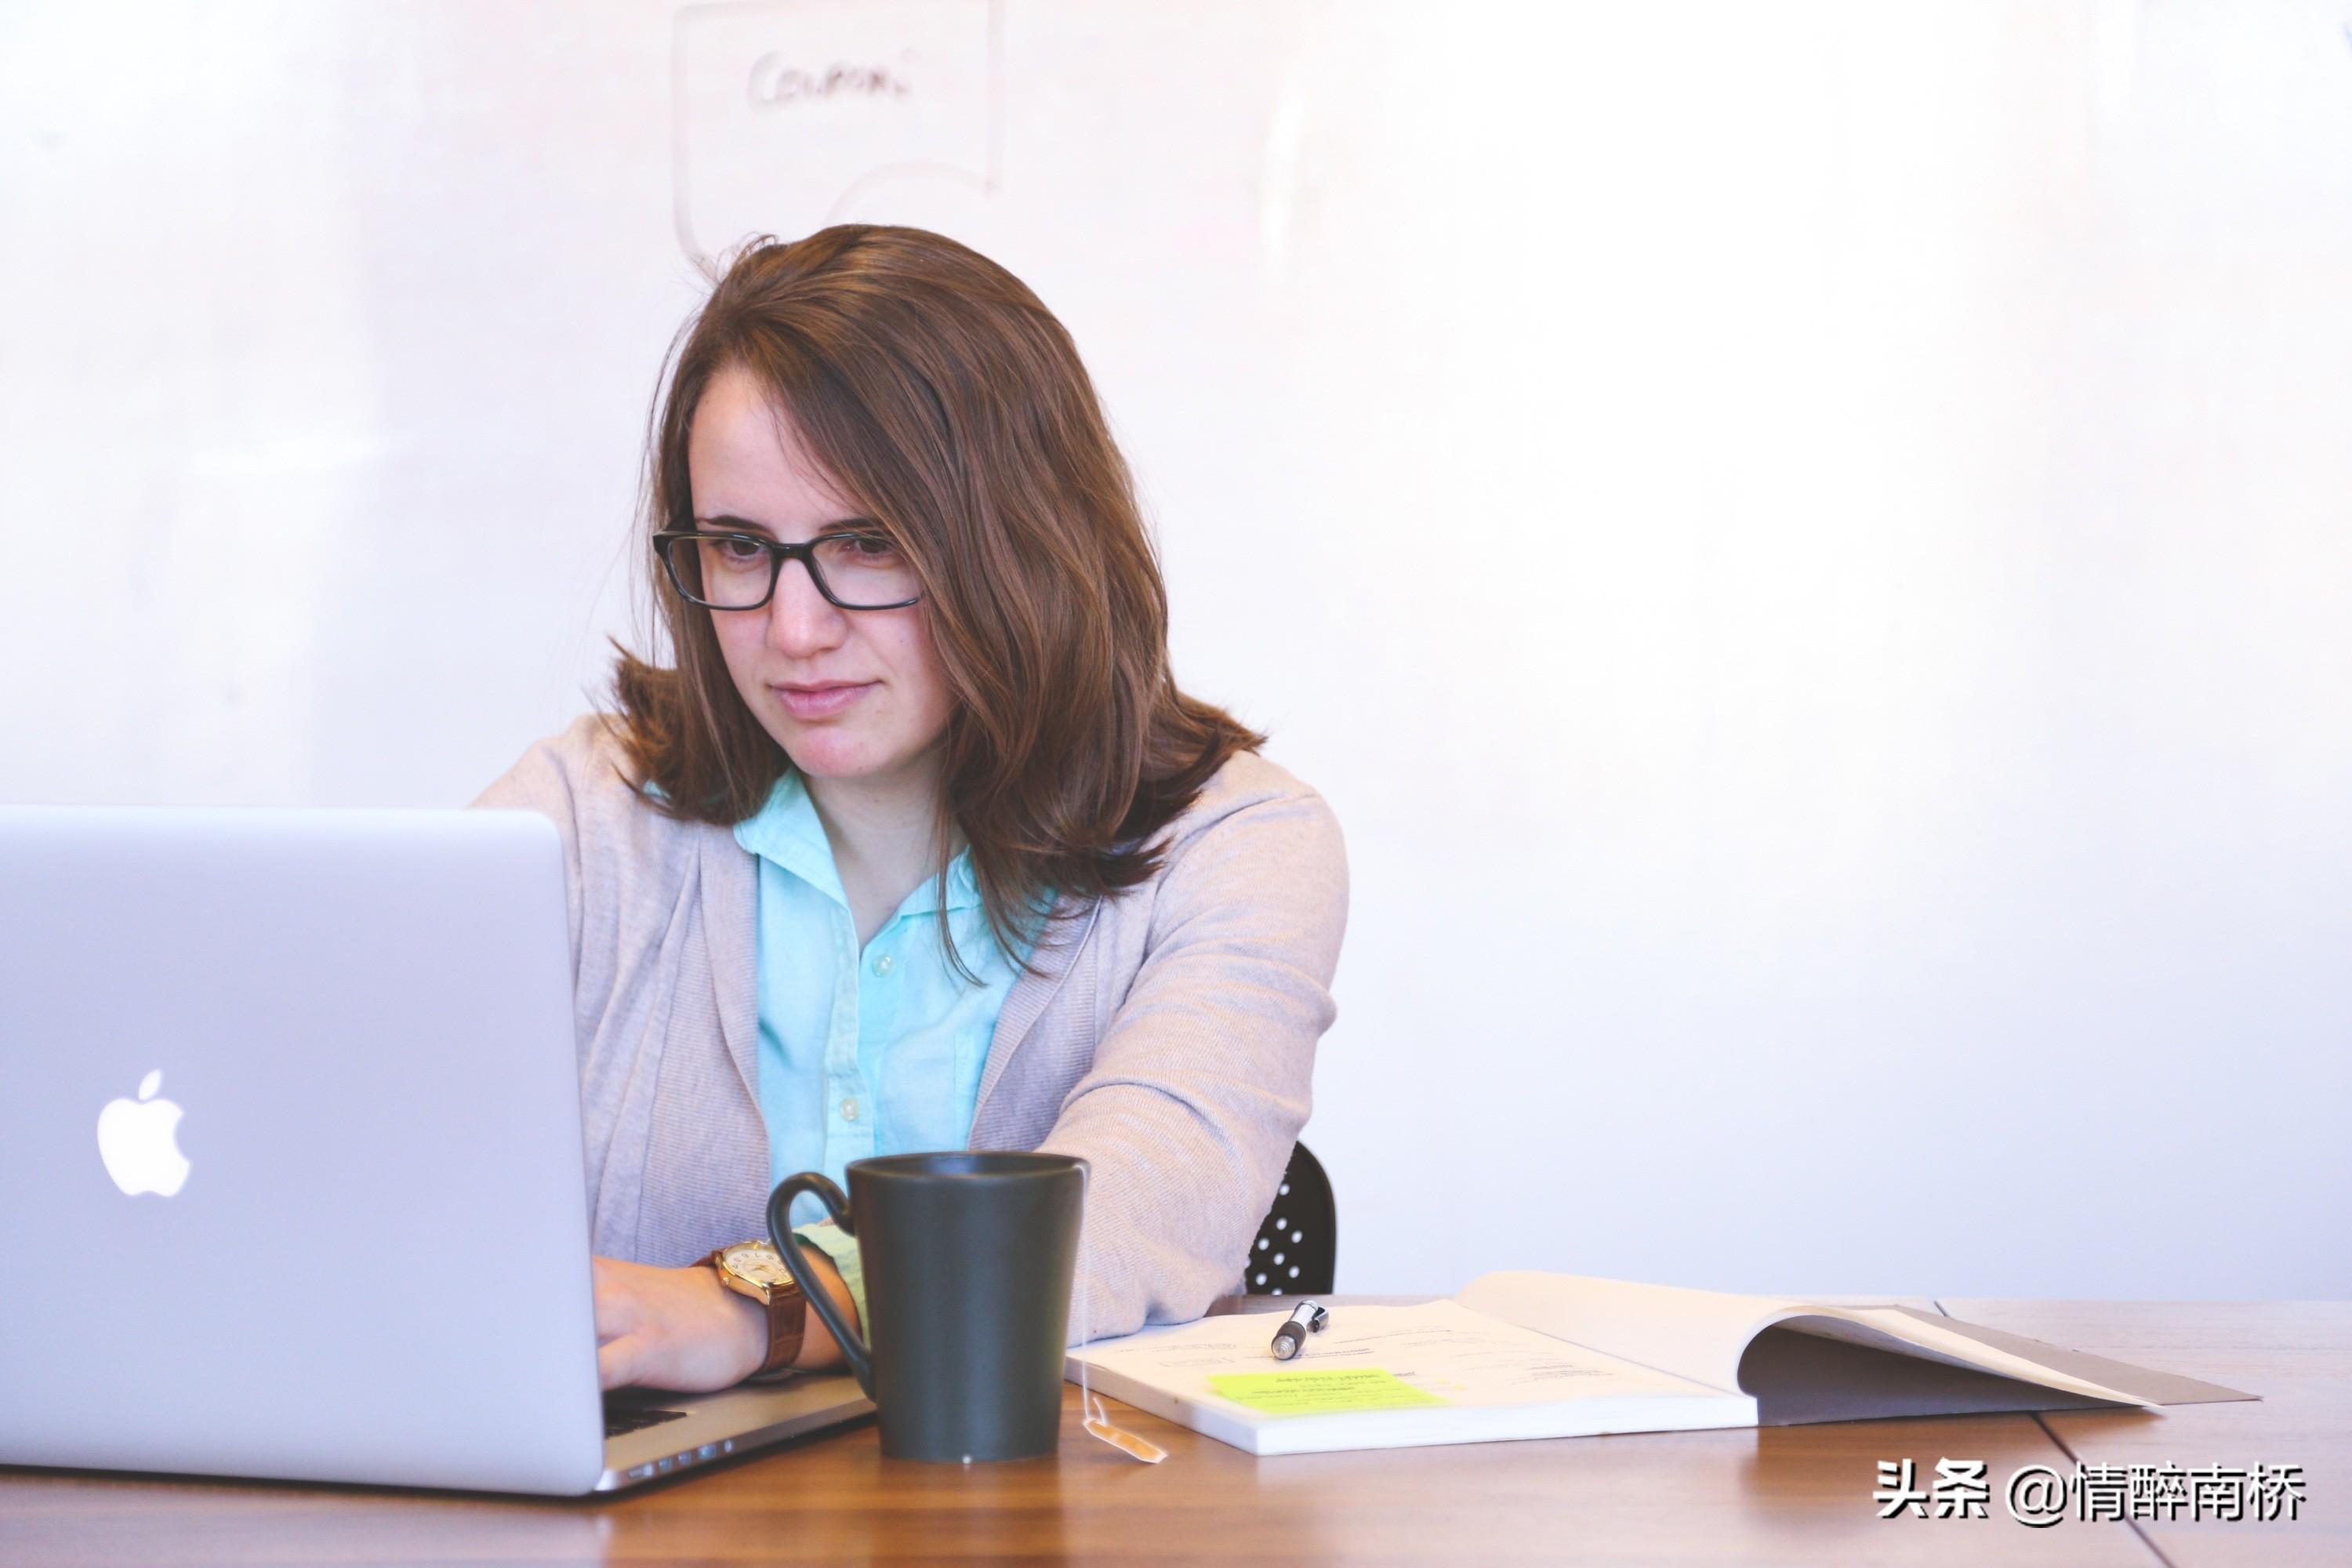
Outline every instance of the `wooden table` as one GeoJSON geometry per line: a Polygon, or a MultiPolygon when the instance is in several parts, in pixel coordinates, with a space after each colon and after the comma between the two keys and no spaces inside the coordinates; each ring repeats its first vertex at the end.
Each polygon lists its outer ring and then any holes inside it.
{"type": "Polygon", "coordinates": [[[2055,1413],[2035,1418],[2069,1459],[2091,1465],[2304,1465],[2307,1498],[2296,1521],[2147,1523],[2134,1526],[2156,1560],[2184,1568],[2227,1563],[2352,1564],[2352,1302],[2230,1303],[2072,1302],[1948,1300],[1940,1305],[1953,1316],[2261,1394],[2263,1402],[2173,1407],[2164,1412],[2055,1413]]]}
{"type": "Polygon", "coordinates": [[[19,1568],[49,1563],[693,1563],[933,1561],[1610,1563],[2220,1564],[2352,1563],[2352,1303],[2182,1304],[1946,1300],[1956,1316],[2259,1392],[2265,1402],[2138,1412],[1890,1421],[1751,1431],[1664,1434],[1258,1459],[1115,1404],[1121,1421],[1171,1450],[1166,1464],[1146,1468],[1066,1424],[1058,1459],[966,1468],[882,1460],[867,1423],[611,1500],[563,1502],[0,1468],[0,1564],[19,1568]],[[2000,1502],[2007,1477],[2028,1463],[2070,1470],[2075,1463],[2302,1464],[2307,1496],[2294,1522],[2018,1525],[2000,1502]],[[1989,1520],[1878,1519],[1876,1461],[1908,1457],[1926,1479],[1941,1458],[1986,1459],[1995,1488],[1989,1520]]]}

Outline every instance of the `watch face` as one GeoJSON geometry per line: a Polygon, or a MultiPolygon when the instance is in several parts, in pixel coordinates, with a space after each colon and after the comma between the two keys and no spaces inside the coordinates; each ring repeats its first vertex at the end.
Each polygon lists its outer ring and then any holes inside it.
{"type": "Polygon", "coordinates": [[[772,1247],[764,1243],[752,1243],[730,1248],[721,1256],[725,1266],[740,1278],[772,1289],[779,1288],[792,1283],[791,1274],[772,1247]]]}

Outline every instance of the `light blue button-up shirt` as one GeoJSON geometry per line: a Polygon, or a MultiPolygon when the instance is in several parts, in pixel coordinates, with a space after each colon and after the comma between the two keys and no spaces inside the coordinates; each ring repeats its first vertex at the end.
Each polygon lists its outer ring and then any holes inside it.
{"type": "MultiPolygon", "coordinates": [[[[797,772],[782,777],[760,812],[736,826],[735,837],[757,860],[758,1095],[771,1145],[772,1184],[799,1171],[818,1171],[843,1184],[847,1163],[871,1155],[963,1148],[969,1140],[981,1077],[1002,1006],[1021,968],[991,934],[967,851],[948,867],[943,911],[929,879],[913,890],[863,950],[824,826],[797,772]],[[938,936],[942,917],[976,983],[956,973],[938,936]]],[[[814,1198],[803,1195],[792,1215],[796,1226],[824,1215],[814,1198]]]]}

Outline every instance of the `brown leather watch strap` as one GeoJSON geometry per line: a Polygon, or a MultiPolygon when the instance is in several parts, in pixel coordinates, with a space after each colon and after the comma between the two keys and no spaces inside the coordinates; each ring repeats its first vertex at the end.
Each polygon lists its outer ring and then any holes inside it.
{"type": "Polygon", "coordinates": [[[774,1376],[789,1371],[800,1353],[804,1337],[807,1310],[806,1300],[795,1283],[788,1280],[780,1286],[763,1287],[732,1273],[724,1263],[725,1255],[731,1247],[717,1247],[701,1261],[717,1271],[723,1288],[758,1302],[764,1289],[769,1334],[768,1352],[759,1369],[750,1375],[754,1379],[774,1376]]]}
{"type": "Polygon", "coordinates": [[[768,1356],[752,1377],[766,1377],[790,1369],[799,1355],[803,1342],[807,1312],[807,1300],[795,1283],[772,1289],[767,1304],[770,1343],[768,1356]]]}

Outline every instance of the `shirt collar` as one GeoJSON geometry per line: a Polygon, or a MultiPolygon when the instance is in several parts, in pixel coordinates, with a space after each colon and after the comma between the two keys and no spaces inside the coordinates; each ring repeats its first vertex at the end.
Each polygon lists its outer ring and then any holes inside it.
{"type": "Polygon", "coordinates": [[[952,912],[982,907],[982,902],[968,848],[959,852],[948,868],[946,897],[946,909],[952,912]]]}
{"type": "Polygon", "coordinates": [[[840,904],[847,901],[822,823],[797,770],[787,770],[778,781],[759,812],[739,823],[733,831],[739,845],[754,855],[786,870],[840,904]]]}
{"type": "MultiPolygon", "coordinates": [[[[733,836],[743,849],[784,869],[845,908],[846,897],[822,821],[797,770],[788,770],[778,781],[760,811],[736,825],[733,836]]],[[[951,913],[977,908],[982,903],[968,849],[958,853],[948,868],[945,909],[951,913]]],[[[910,894],[898,912],[929,911],[932,907],[931,884],[928,881],[910,894]]]]}

